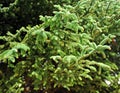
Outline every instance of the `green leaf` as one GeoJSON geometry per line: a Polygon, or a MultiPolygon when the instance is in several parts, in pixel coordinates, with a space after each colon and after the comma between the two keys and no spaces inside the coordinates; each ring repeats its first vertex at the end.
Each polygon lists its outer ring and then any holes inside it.
{"type": "Polygon", "coordinates": [[[102,68],[109,69],[107,70],[112,70],[110,66],[103,63],[97,63],[96,61],[96,65],[100,66],[102,68]]]}
{"type": "Polygon", "coordinates": [[[73,31],[77,33],[78,32],[79,24],[78,26],[78,21],[74,20],[76,21],[68,22],[67,21],[67,25],[65,27],[72,30],[73,31]]]}
{"type": "Polygon", "coordinates": [[[105,49],[111,50],[110,46],[106,45],[102,46],[103,45],[98,45],[96,49],[96,51],[100,51],[107,50],[105,49]]]}
{"type": "Polygon", "coordinates": [[[20,43],[16,43],[16,44],[13,49],[21,49],[25,51],[31,50],[30,49],[26,44],[20,43]]]}
{"type": "Polygon", "coordinates": [[[8,50],[4,51],[4,52],[0,54],[0,59],[5,59],[11,56],[13,52],[12,50],[8,50]]]}
{"type": "Polygon", "coordinates": [[[63,59],[63,62],[67,62],[65,63],[69,62],[67,63],[76,62],[77,61],[77,57],[73,55],[67,55],[69,56],[65,56],[63,59]]]}
{"type": "Polygon", "coordinates": [[[61,56],[51,56],[50,59],[52,59],[57,63],[62,60],[61,56]]]}
{"type": "Polygon", "coordinates": [[[66,85],[64,85],[62,86],[68,90],[70,90],[70,88],[66,85]]]}
{"type": "Polygon", "coordinates": [[[91,70],[92,70],[96,72],[98,70],[93,66],[86,66],[91,70]]]}

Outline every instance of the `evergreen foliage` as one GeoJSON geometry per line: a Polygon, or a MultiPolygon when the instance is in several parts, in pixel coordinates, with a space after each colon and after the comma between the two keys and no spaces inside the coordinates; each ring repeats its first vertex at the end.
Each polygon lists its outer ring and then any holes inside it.
{"type": "MultiPolygon", "coordinates": [[[[1,42],[0,45],[0,62],[1,60],[0,67],[0,93],[120,93],[120,85],[118,82],[120,78],[120,42],[119,44],[120,38],[120,1],[108,0],[58,0],[58,2],[55,0],[49,0],[49,4],[54,5],[53,11],[54,10],[51,17],[48,12],[47,16],[44,16],[45,12],[40,16],[40,22],[42,23],[34,26],[29,25],[29,21],[27,21],[29,26],[23,27],[20,23],[20,29],[15,31],[17,33],[12,33],[8,31],[6,35],[0,37],[1,42]],[[109,81],[110,82],[109,86],[105,81],[109,81]]],[[[24,9],[28,12],[34,15],[35,11],[31,12],[32,11],[26,8],[24,9]]],[[[20,2],[20,0],[16,0],[13,4],[21,4],[16,2],[20,2]]],[[[26,2],[33,1],[31,0],[26,0],[26,2]]],[[[33,5],[39,8],[39,5],[33,5]]],[[[26,17],[20,19],[25,20],[26,17]]],[[[20,15],[25,16],[25,13],[20,15]]],[[[33,2],[43,1],[39,0],[33,2]]],[[[6,11],[10,11],[7,8],[6,11]]],[[[25,5],[25,1],[21,0],[23,1],[25,5]]],[[[47,0],[44,2],[48,2],[47,0]]],[[[6,31],[6,29],[2,28],[6,31]]]]}
{"type": "Polygon", "coordinates": [[[25,26],[29,25],[33,26],[40,23],[39,19],[39,15],[51,15],[52,13],[53,5],[49,2],[46,0],[1,0],[0,3],[0,18],[1,16],[0,21],[0,35],[4,35],[8,32],[7,31],[13,32],[11,33],[16,33],[16,30],[22,28],[20,27],[25,26]]]}

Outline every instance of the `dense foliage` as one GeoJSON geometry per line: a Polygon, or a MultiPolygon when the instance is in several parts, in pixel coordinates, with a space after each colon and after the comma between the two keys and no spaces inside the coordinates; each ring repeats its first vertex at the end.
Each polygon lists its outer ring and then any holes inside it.
{"type": "MultiPolygon", "coordinates": [[[[56,0],[49,0],[49,4],[47,0],[45,0],[45,4],[47,8],[51,4],[54,11],[49,13],[45,11],[43,6],[42,10],[40,6],[35,4],[42,1],[43,4],[43,0],[16,0],[16,2],[12,3],[9,7],[15,4],[19,4],[16,6],[23,6],[26,2],[37,2],[32,6],[38,7],[32,13],[31,8],[28,8],[22,7],[26,9],[24,13],[20,13],[22,19],[15,19],[18,17],[15,17],[14,21],[18,21],[19,24],[15,23],[11,24],[1,24],[7,27],[0,26],[1,31],[0,41],[3,43],[0,43],[0,87],[0,93],[120,93],[120,84],[118,83],[120,76],[120,42],[119,44],[120,38],[120,1],[108,0],[63,0],[56,2],[56,0]],[[32,20],[34,14],[38,17],[40,14],[40,20],[41,24],[35,25],[33,21],[39,21],[36,19],[32,20]],[[10,30],[9,26],[14,27],[14,24],[18,27],[13,29],[17,31],[14,34],[12,29],[10,30]],[[32,17],[27,17],[30,13],[32,17]],[[26,25],[22,24],[26,20],[26,25]],[[110,83],[109,85],[105,82],[109,81],[110,83]],[[25,2],[22,4],[17,2],[25,2]],[[21,24],[20,20],[24,20],[21,24]],[[7,34],[3,32],[2,31],[6,31],[7,34]],[[48,16],[44,16],[45,13],[48,16]],[[30,26],[31,24],[36,26],[30,26]],[[27,27],[21,27],[27,25],[27,27]],[[18,31],[17,28],[21,28],[18,31]],[[39,8],[41,11],[38,12],[39,8]]],[[[2,3],[3,5],[1,9],[0,15],[6,14],[3,2],[2,3]]],[[[6,8],[6,11],[10,11],[18,8],[13,8],[10,10],[6,8]]],[[[27,3],[26,3],[28,7],[32,5],[27,3]]],[[[3,16],[1,22],[5,21],[3,16]]],[[[13,2],[13,0],[9,0],[9,2],[13,2]]],[[[8,21],[8,14],[6,18],[8,21]]]]}
{"type": "Polygon", "coordinates": [[[16,33],[16,29],[18,29],[23,26],[32,25],[32,26],[40,23],[39,19],[39,15],[51,15],[52,13],[52,9],[53,5],[49,2],[46,0],[0,0],[0,18],[1,16],[0,21],[0,35],[2,35],[6,34],[7,31],[9,31],[13,33],[16,33]]]}

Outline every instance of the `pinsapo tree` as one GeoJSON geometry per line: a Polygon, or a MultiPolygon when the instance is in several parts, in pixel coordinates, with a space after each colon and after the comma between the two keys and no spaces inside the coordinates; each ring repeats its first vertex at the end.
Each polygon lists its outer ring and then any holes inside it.
{"type": "Polygon", "coordinates": [[[3,43],[0,43],[0,61],[4,66],[0,67],[0,92],[3,93],[64,93],[120,93],[120,86],[119,82],[120,76],[120,72],[119,62],[120,58],[119,53],[120,47],[119,39],[120,41],[120,2],[112,0],[79,0],[81,1],[73,0],[62,0],[62,2],[56,2],[53,0],[49,0],[54,6],[53,11],[54,9],[52,16],[46,15],[40,15],[40,19],[41,23],[34,26],[30,26],[22,27],[14,33],[8,32],[5,36],[1,35],[0,39],[3,43]]]}

